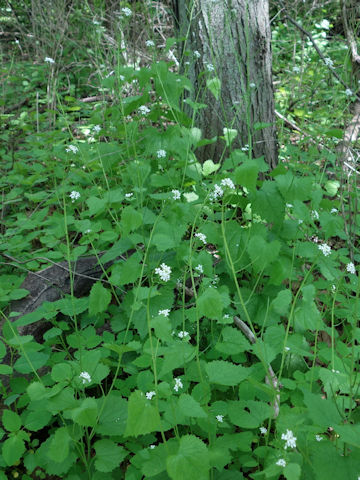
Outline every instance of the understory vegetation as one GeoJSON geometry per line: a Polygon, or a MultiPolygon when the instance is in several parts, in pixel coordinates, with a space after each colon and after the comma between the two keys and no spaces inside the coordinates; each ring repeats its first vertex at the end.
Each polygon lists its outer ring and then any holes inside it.
{"type": "MultiPolygon", "coordinates": [[[[26,8],[17,7],[17,17],[8,6],[0,10],[0,26],[8,35],[1,44],[0,165],[1,214],[0,335],[1,378],[0,479],[133,480],[166,480],[317,479],[340,478],[356,480],[360,477],[359,307],[358,182],[356,162],[344,168],[338,150],[359,84],[352,78],[349,51],[339,24],[339,8],[321,5],[308,16],[303,2],[298,2],[298,20],[312,35],[328,62],[323,62],[307,37],[280,16],[276,2],[271,6],[274,85],[278,124],[279,164],[271,172],[263,158],[252,158],[248,142],[239,149],[231,147],[238,133],[229,125],[214,139],[204,138],[196,114],[208,105],[193,96],[186,63],[196,61],[197,52],[185,51],[184,69],[177,68],[177,41],[166,2],[121,2],[110,20],[100,2],[84,3],[66,12],[49,11],[46,20],[39,15],[37,38],[26,16],[26,8]],[[30,293],[22,284],[31,271],[41,280],[41,271],[60,263],[69,277],[69,291],[21,315],[17,309],[30,293]],[[83,257],[93,257],[102,270],[96,278],[88,272],[89,290],[78,295],[76,263],[83,257]],[[215,140],[223,145],[223,158],[198,162],[197,150],[215,140]],[[347,90],[333,75],[333,69],[348,86],[347,90]]],[[[210,68],[200,74],[215,97],[221,96],[221,83],[210,68]]],[[[351,146],[356,161],[356,145],[351,146]]]]}

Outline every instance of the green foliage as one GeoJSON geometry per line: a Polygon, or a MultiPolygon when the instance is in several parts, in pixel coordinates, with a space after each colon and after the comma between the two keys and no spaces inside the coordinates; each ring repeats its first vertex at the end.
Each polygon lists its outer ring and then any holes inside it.
{"type": "MultiPolygon", "coordinates": [[[[273,28],[277,109],[315,136],[313,141],[294,139],[279,128],[280,162],[271,173],[263,158],[252,158],[252,151],[232,147],[241,134],[225,125],[222,136],[204,139],[198,114],[208,106],[192,98],[193,84],[166,56],[177,40],[168,38],[165,55],[157,58],[151,44],[137,67],[129,58],[131,48],[103,47],[110,37],[101,1],[72,9],[68,18],[69,31],[55,64],[44,61],[50,43],[27,45],[38,60],[29,62],[8,47],[5,65],[0,131],[1,181],[2,201],[0,298],[2,318],[0,346],[1,376],[0,478],[34,478],[156,480],[326,479],[330,476],[358,478],[360,470],[358,356],[359,255],[356,181],[336,167],[335,144],[341,137],[341,119],[348,99],[306,42],[299,42],[288,27],[275,18],[273,28]],[[61,297],[19,317],[14,302],[29,297],[22,283],[29,271],[37,273],[56,262],[73,268],[80,257],[96,256],[103,269],[99,279],[87,271],[88,290],[75,296],[77,278],[73,273],[61,297]],[[224,146],[223,158],[197,161],[198,148],[218,141],[224,146]],[[35,334],[22,334],[36,325],[42,326],[35,334]],[[320,137],[325,148],[313,147],[320,137]],[[96,92],[96,102],[84,102],[96,92]]],[[[118,46],[139,27],[136,22],[157,12],[143,2],[120,2],[118,46]],[[122,10],[132,7],[129,17],[122,10]]],[[[339,39],[329,33],[323,14],[337,14],[326,5],[311,31],[339,68],[344,62],[339,39]]],[[[211,69],[198,75],[215,99],[222,100],[222,82],[211,69]]],[[[258,122],[253,130],[266,128],[267,124],[258,122]]],[[[185,50],[183,55],[192,63],[192,53],[185,50]]]]}

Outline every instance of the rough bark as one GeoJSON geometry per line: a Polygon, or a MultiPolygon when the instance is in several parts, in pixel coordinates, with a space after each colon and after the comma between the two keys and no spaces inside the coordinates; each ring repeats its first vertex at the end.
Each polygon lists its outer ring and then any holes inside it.
{"type": "MultiPolygon", "coordinates": [[[[187,42],[184,46],[184,52],[190,51],[190,57],[184,56],[185,61],[191,59],[189,67],[191,80],[195,88],[194,97],[198,102],[206,103],[209,107],[199,111],[197,122],[206,138],[223,135],[223,127],[236,129],[240,133],[234,147],[242,147],[249,145],[254,157],[264,156],[268,164],[273,168],[277,162],[277,149],[272,78],[271,36],[268,9],[268,0],[186,0],[174,0],[174,10],[177,17],[180,33],[183,37],[188,29],[187,42]],[[221,94],[218,101],[206,87],[206,80],[216,76],[221,80],[221,94]],[[259,129],[259,123],[270,125],[259,129]],[[195,51],[202,55],[196,59],[195,51]],[[209,71],[213,65],[215,71],[209,71]],[[206,75],[200,75],[204,70],[206,75]]],[[[204,147],[200,155],[203,161],[209,158],[219,162],[224,148],[224,142],[218,141],[204,147]]]]}

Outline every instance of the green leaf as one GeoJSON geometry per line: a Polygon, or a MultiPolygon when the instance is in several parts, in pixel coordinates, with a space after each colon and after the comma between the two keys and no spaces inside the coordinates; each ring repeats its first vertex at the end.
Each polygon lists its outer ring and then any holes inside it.
{"type": "Polygon", "coordinates": [[[89,314],[94,315],[105,311],[109,304],[111,300],[111,292],[103,287],[102,282],[96,282],[91,289],[90,293],[89,302],[89,314]]]}
{"type": "Polygon", "coordinates": [[[299,464],[293,463],[288,463],[284,469],[284,476],[285,476],[287,480],[299,480],[301,477],[301,468],[299,464]]]}
{"type": "Polygon", "coordinates": [[[255,271],[259,272],[263,270],[269,264],[275,260],[278,256],[280,249],[281,245],[279,241],[275,240],[271,242],[267,242],[264,238],[259,235],[255,235],[250,238],[247,248],[249,254],[255,271]]]}
{"type": "Polygon", "coordinates": [[[239,401],[233,401],[229,402],[228,413],[230,419],[235,425],[243,428],[250,429],[258,428],[266,419],[271,418],[274,412],[272,407],[266,403],[258,401],[248,400],[243,400],[239,401]]]}
{"type": "Polygon", "coordinates": [[[181,394],[178,401],[178,405],[179,409],[183,415],[190,417],[202,418],[206,418],[208,416],[200,405],[191,395],[187,394],[181,394]]]}
{"type": "Polygon", "coordinates": [[[34,431],[38,431],[46,426],[50,421],[51,417],[51,413],[46,411],[42,408],[41,410],[28,411],[25,417],[24,422],[24,426],[27,430],[34,431]]]}
{"type": "Polygon", "coordinates": [[[121,446],[119,446],[112,441],[107,439],[103,439],[96,442],[94,446],[96,454],[95,459],[95,467],[97,471],[104,472],[110,472],[116,468],[123,461],[127,454],[127,451],[121,446]]]}
{"type": "Polygon", "coordinates": [[[121,223],[123,235],[126,236],[132,231],[136,230],[142,223],[142,215],[132,207],[128,206],[123,209],[121,217],[121,223]]]}
{"type": "Polygon", "coordinates": [[[217,171],[220,167],[220,163],[218,164],[216,164],[212,161],[214,160],[209,159],[204,162],[202,168],[202,172],[204,176],[207,176],[217,171]]]}
{"type": "Polygon", "coordinates": [[[7,439],[2,445],[2,454],[3,458],[8,466],[14,465],[22,456],[25,451],[25,446],[24,441],[20,438],[15,435],[7,439]]]}
{"type": "Polygon", "coordinates": [[[128,403],[128,417],[125,436],[134,436],[143,435],[155,431],[159,431],[160,427],[160,418],[157,408],[148,401],[143,393],[139,391],[135,391],[130,395],[128,403]]]}
{"type": "Polygon", "coordinates": [[[3,413],[2,418],[2,422],[4,427],[7,431],[12,432],[18,431],[21,427],[22,423],[21,424],[21,419],[19,415],[11,410],[4,410],[3,413]]]}
{"type": "Polygon", "coordinates": [[[304,395],[304,402],[307,408],[307,414],[316,426],[320,426],[326,429],[330,427],[334,428],[336,431],[336,426],[342,423],[342,419],[334,402],[330,400],[321,398],[321,394],[314,394],[307,391],[303,391],[304,395]]]}
{"type": "Polygon", "coordinates": [[[74,422],[82,426],[86,426],[93,427],[96,425],[97,415],[98,414],[97,403],[95,399],[91,397],[92,398],[86,398],[82,401],[81,406],[72,410],[72,417],[74,422]]]}
{"type": "Polygon", "coordinates": [[[205,368],[208,375],[210,383],[228,386],[233,386],[237,385],[246,378],[250,375],[251,369],[236,365],[230,362],[220,360],[216,360],[206,364],[205,368]]]}
{"type": "Polygon", "coordinates": [[[0,374],[4,375],[8,375],[12,374],[13,370],[13,368],[11,366],[7,365],[0,365],[0,374]]]}
{"type": "Polygon", "coordinates": [[[34,401],[42,400],[47,397],[46,396],[46,389],[44,385],[40,382],[32,382],[27,388],[27,392],[31,400],[34,401]]]}
{"type": "Polygon", "coordinates": [[[37,370],[44,366],[49,358],[49,354],[41,352],[32,352],[28,351],[27,356],[23,355],[16,361],[14,365],[14,369],[20,373],[25,374],[32,373],[37,370]]]}
{"type": "Polygon", "coordinates": [[[197,306],[200,316],[204,316],[211,319],[219,319],[222,317],[223,305],[222,298],[219,292],[214,288],[208,288],[197,298],[197,306]]]}
{"type": "Polygon", "coordinates": [[[221,82],[219,78],[215,77],[207,80],[206,83],[207,88],[209,89],[216,99],[217,100],[219,100],[219,98],[221,91],[221,82]]]}
{"type": "Polygon", "coordinates": [[[136,282],[139,277],[141,273],[142,265],[141,267],[142,256],[138,251],[132,255],[126,260],[115,264],[112,268],[112,273],[110,279],[111,283],[118,286],[125,285],[136,282]]]}
{"type": "Polygon", "coordinates": [[[292,300],[292,294],[290,290],[286,289],[280,291],[272,302],[272,306],[274,309],[276,313],[283,316],[287,314],[292,300]]]}
{"type": "Polygon", "coordinates": [[[256,184],[259,171],[259,167],[258,167],[257,163],[252,160],[246,159],[240,166],[236,168],[235,173],[235,178],[237,183],[242,186],[246,188],[250,191],[256,191],[256,184]]]}
{"type": "Polygon", "coordinates": [[[202,480],[208,480],[209,476],[209,455],[206,445],[198,438],[193,435],[188,435],[181,438],[179,444],[179,449],[175,455],[170,455],[167,459],[167,472],[172,480],[187,480],[191,479],[202,480]]]}
{"type": "Polygon", "coordinates": [[[331,181],[330,180],[326,182],[325,187],[326,190],[330,196],[335,196],[337,193],[340,187],[340,182],[335,180],[331,181]]]}
{"type": "Polygon", "coordinates": [[[99,213],[104,211],[106,207],[106,200],[95,197],[91,197],[86,200],[87,205],[88,204],[90,215],[96,215],[99,213]]]}
{"type": "Polygon", "coordinates": [[[127,414],[128,410],[127,401],[119,395],[119,392],[111,392],[104,401],[105,405],[100,408],[101,412],[98,424],[96,427],[96,432],[102,435],[107,435],[111,436],[118,435],[123,435],[125,431],[127,419],[127,414]]]}
{"type": "Polygon", "coordinates": [[[336,433],[340,435],[340,440],[343,442],[353,446],[357,448],[360,448],[360,425],[344,424],[346,425],[340,425],[336,427],[336,433]]]}
{"type": "Polygon", "coordinates": [[[238,131],[235,129],[223,128],[224,140],[225,138],[226,146],[229,147],[230,147],[232,143],[238,134],[238,131]]]}
{"type": "Polygon", "coordinates": [[[69,444],[71,440],[67,427],[61,427],[56,430],[54,435],[51,440],[50,445],[48,452],[48,457],[53,461],[60,463],[64,461],[68,457],[69,451],[69,444]]]}
{"type": "Polygon", "coordinates": [[[51,377],[55,382],[60,382],[71,379],[73,374],[71,366],[67,363],[59,363],[55,365],[52,367],[51,377]]]}

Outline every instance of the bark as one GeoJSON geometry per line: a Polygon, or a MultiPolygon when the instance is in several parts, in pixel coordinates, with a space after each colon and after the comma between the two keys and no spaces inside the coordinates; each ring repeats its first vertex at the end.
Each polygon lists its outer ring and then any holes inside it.
{"type": "MultiPolygon", "coordinates": [[[[197,121],[206,138],[223,135],[223,128],[235,128],[239,134],[237,140],[233,147],[244,147],[248,144],[254,157],[264,156],[270,166],[275,167],[277,163],[277,149],[272,78],[271,35],[267,0],[195,0],[174,0],[174,9],[180,33],[184,38],[188,27],[189,31],[184,49],[184,60],[192,59],[189,66],[191,79],[194,86],[194,101],[208,104],[208,108],[199,111],[197,121]],[[221,93],[218,101],[206,87],[206,80],[216,76],[221,80],[221,93]],[[259,123],[270,124],[264,128],[259,128],[259,123]],[[196,58],[194,51],[199,51],[201,56],[196,58]],[[186,56],[186,51],[190,51],[190,57],[186,56]],[[215,71],[210,71],[212,65],[215,71]],[[200,74],[205,71],[205,75],[200,74]]],[[[224,148],[224,142],[218,141],[204,147],[200,154],[200,160],[212,159],[216,161],[220,161],[224,148]]]]}

